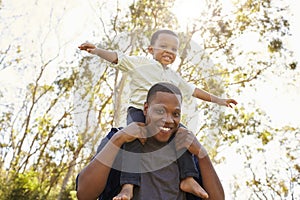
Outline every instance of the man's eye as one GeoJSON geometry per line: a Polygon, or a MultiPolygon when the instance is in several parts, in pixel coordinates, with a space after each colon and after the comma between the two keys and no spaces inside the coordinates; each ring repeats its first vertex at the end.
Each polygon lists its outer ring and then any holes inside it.
{"type": "Polygon", "coordinates": [[[176,117],[180,117],[180,113],[177,112],[173,114],[175,118],[176,117]]]}
{"type": "Polygon", "coordinates": [[[159,114],[164,114],[164,110],[160,109],[155,111],[159,114]]]}

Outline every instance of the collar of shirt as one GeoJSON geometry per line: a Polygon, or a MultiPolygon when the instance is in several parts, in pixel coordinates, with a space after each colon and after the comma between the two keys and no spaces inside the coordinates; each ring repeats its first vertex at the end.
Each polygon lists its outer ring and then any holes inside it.
{"type": "Polygon", "coordinates": [[[152,61],[157,64],[161,66],[162,68],[166,70],[171,69],[167,66],[164,67],[160,62],[159,62],[153,58],[152,57],[152,61]]]}

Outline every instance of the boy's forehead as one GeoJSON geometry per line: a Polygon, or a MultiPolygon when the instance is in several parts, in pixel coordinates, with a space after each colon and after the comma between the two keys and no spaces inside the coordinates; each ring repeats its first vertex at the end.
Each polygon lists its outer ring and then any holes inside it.
{"type": "Polygon", "coordinates": [[[166,41],[170,42],[173,42],[178,44],[179,42],[178,38],[176,36],[166,33],[162,33],[160,34],[159,34],[157,39],[156,42],[168,42],[166,41]]]}

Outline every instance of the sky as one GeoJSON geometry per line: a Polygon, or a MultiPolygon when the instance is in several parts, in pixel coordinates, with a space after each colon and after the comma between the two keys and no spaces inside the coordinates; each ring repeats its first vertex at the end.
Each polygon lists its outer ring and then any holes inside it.
{"type": "MultiPolygon", "coordinates": [[[[99,15],[98,5],[93,0],[63,0],[59,1],[45,0],[30,0],[26,1],[14,0],[3,0],[0,12],[0,32],[1,36],[0,41],[0,50],[5,51],[10,44],[13,47],[21,46],[23,54],[22,62],[28,65],[35,61],[37,65],[43,61],[54,57],[61,45],[63,47],[58,60],[72,61],[78,45],[86,41],[98,42],[97,35],[102,33],[100,22],[98,19],[99,15]],[[40,43],[44,41],[43,51],[38,58],[32,58],[32,54],[41,48],[40,43]]],[[[258,86],[256,91],[247,91],[237,98],[239,102],[255,100],[255,104],[262,109],[271,117],[274,127],[285,125],[289,125],[300,126],[299,114],[300,112],[300,79],[297,80],[296,85],[290,85],[286,84],[286,77],[273,76],[270,74],[266,76],[267,82],[258,86]]],[[[19,88],[23,88],[34,76],[35,69],[27,69],[21,73],[15,68],[8,67],[4,69],[1,65],[0,70],[0,85],[9,91],[4,99],[9,100],[14,99],[19,88]]],[[[300,17],[300,3],[296,0],[290,1],[292,18],[290,22],[292,35],[288,43],[288,47],[295,51],[295,57],[300,65],[300,50],[298,46],[300,35],[300,26],[298,26],[300,17]]],[[[174,10],[178,17],[181,24],[187,24],[189,19],[200,17],[198,8],[204,5],[201,1],[189,0],[177,0],[174,10]]],[[[55,67],[59,62],[58,61],[53,63],[43,81],[52,81],[55,77],[56,72],[55,67]]],[[[110,3],[105,5],[105,9],[109,9],[115,5],[117,1],[110,1],[110,3]]],[[[109,20],[109,14],[100,13],[104,20],[109,20]]],[[[8,54],[7,59],[13,60],[14,51],[13,54],[8,54]]],[[[123,0],[119,3],[125,5],[130,0],[123,0]]],[[[227,169],[228,171],[239,170],[238,165],[236,168],[227,169]]],[[[224,3],[230,10],[230,4],[224,3]]],[[[299,74],[299,65],[297,71],[299,74]]],[[[0,102],[0,105],[5,102],[0,102]]]]}

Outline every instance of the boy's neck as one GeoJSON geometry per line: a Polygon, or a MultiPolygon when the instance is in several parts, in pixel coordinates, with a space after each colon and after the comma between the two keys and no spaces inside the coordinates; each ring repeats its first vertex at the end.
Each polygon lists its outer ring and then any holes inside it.
{"type": "Polygon", "coordinates": [[[166,69],[170,66],[168,65],[164,65],[161,63],[160,63],[163,68],[164,69],[166,69]]]}
{"type": "Polygon", "coordinates": [[[154,60],[160,64],[163,68],[164,69],[170,68],[169,67],[170,63],[169,65],[164,65],[160,62],[157,60],[153,58],[154,60]]]}

